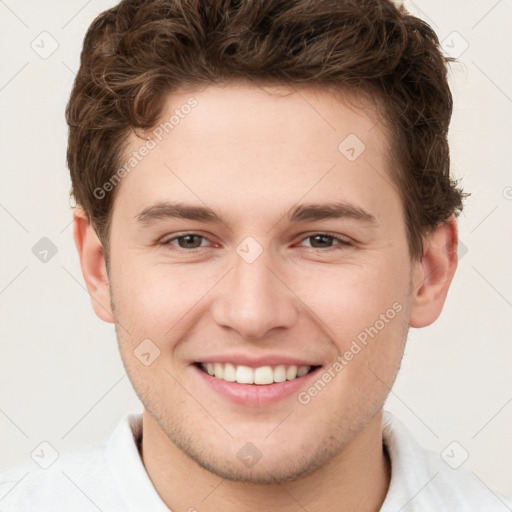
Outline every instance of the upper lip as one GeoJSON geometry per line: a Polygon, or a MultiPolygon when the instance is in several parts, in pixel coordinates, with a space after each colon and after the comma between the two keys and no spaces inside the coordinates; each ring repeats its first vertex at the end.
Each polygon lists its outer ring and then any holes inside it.
{"type": "Polygon", "coordinates": [[[282,365],[289,366],[293,365],[300,366],[320,366],[320,364],[308,359],[302,359],[286,355],[280,355],[276,354],[272,355],[252,356],[245,354],[220,354],[218,355],[212,355],[203,357],[195,361],[198,363],[229,363],[235,366],[245,366],[255,368],[266,366],[273,366],[282,365]]]}

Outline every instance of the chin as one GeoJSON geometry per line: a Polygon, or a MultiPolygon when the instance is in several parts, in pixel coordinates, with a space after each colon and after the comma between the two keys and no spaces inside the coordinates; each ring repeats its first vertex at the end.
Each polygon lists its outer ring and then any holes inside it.
{"type": "Polygon", "coordinates": [[[248,484],[267,485],[296,481],[313,473],[324,465],[323,457],[315,462],[308,457],[300,456],[292,457],[288,455],[279,457],[279,462],[274,452],[273,460],[265,460],[265,456],[263,453],[260,459],[255,462],[250,461],[244,462],[238,456],[233,463],[233,459],[225,460],[218,459],[212,460],[210,455],[207,460],[193,455],[189,453],[188,455],[201,467],[212,474],[229,481],[248,484]]]}

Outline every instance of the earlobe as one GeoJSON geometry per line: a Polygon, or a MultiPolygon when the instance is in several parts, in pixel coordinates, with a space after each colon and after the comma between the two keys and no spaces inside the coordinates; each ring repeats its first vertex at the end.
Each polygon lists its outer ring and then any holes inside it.
{"type": "Polygon", "coordinates": [[[411,313],[409,323],[411,327],[424,327],[433,323],[440,315],[453,277],[457,266],[457,254],[458,236],[456,218],[452,215],[448,220],[438,225],[438,227],[427,236],[424,242],[424,253],[421,261],[417,262],[413,272],[411,313]]]}
{"type": "Polygon", "coordinates": [[[82,208],[77,206],[73,209],[74,240],[79,256],[82,272],[91,300],[92,305],[95,312],[98,317],[106,322],[114,323],[114,319],[111,307],[111,301],[108,277],[102,245],[94,229],[90,223],[87,214],[82,208]]]}

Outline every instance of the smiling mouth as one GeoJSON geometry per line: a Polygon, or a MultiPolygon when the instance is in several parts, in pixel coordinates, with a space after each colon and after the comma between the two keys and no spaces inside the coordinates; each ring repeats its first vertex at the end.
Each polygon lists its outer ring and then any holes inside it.
{"type": "Polygon", "coordinates": [[[277,366],[263,366],[255,368],[242,365],[234,365],[230,363],[201,363],[199,362],[195,365],[202,371],[217,379],[223,380],[229,382],[236,382],[240,384],[247,384],[266,385],[299,379],[310,373],[320,366],[275,365],[277,366]]]}

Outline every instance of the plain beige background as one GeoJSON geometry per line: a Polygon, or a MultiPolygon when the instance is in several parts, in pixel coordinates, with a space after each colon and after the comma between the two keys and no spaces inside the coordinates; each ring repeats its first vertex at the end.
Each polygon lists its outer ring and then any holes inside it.
{"type": "MultiPolygon", "coordinates": [[[[0,471],[29,460],[30,453],[44,440],[61,452],[105,441],[125,412],[142,411],[122,366],[112,325],[103,323],[94,315],[85,287],[72,237],[68,171],[65,164],[66,133],[64,110],[77,66],[83,37],[93,17],[116,2],[103,0],[44,1],[0,0],[0,32],[2,55],[0,74],[1,163],[0,214],[1,235],[0,298],[1,352],[0,365],[0,471]],[[34,253],[45,236],[55,248],[43,263],[34,253]]],[[[472,195],[459,222],[461,243],[460,263],[442,316],[432,327],[411,331],[401,371],[386,406],[404,422],[422,445],[459,461],[467,457],[463,465],[493,489],[512,496],[512,242],[512,31],[512,0],[490,0],[419,1],[405,4],[434,27],[446,50],[460,59],[450,73],[456,106],[450,134],[453,172],[472,195]]]]}

